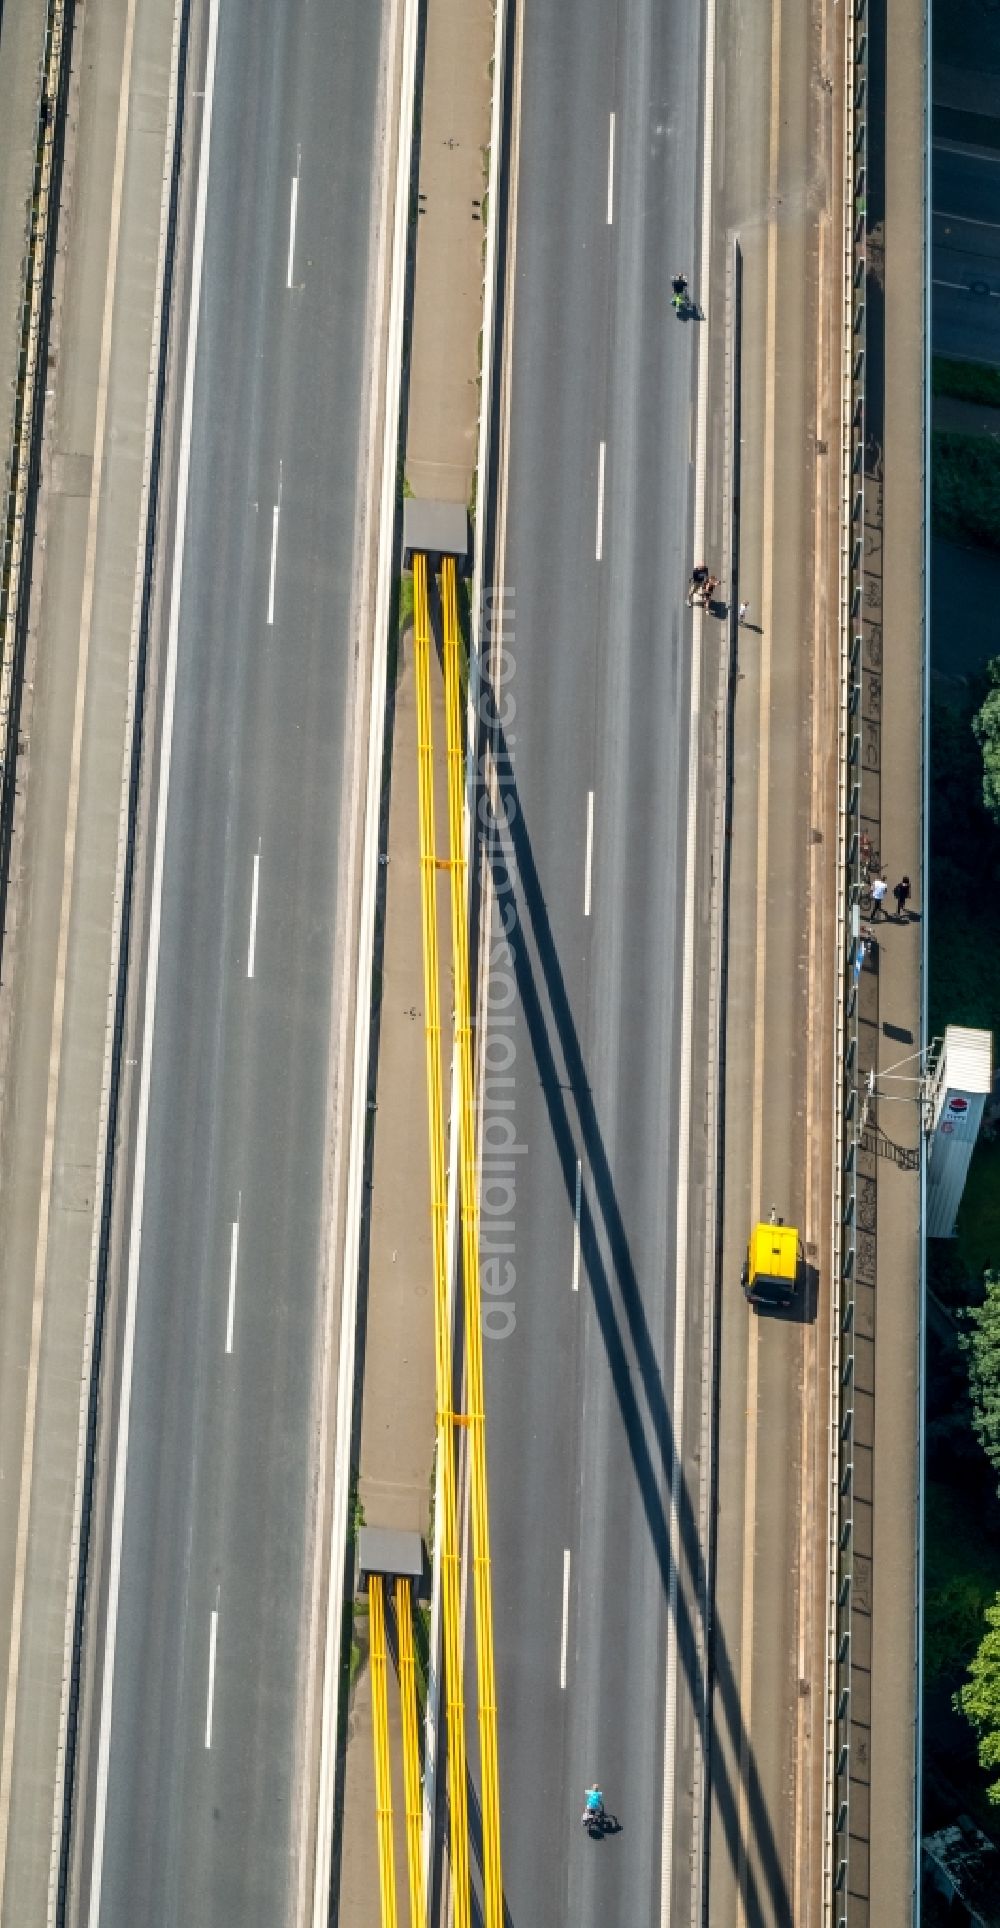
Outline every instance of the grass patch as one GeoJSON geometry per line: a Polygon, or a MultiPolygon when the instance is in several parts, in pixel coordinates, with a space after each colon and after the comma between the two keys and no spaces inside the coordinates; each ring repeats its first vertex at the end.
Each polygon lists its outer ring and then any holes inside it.
{"type": "MultiPolygon", "coordinates": [[[[929,998],[931,1036],[941,1036],[948,1022],[991,1030],[1000,1009],[997,980],[1000,975],[1000,914],[991,905],[978,912],[972,904],[954,911],[931,949],[929,998]]],[[[932,907],[936,905],[940,893],[932,885],[932,907]]]]}
{"type": "MultiPolygon", "coordinates": [[[[955,1241],[931,1241],[928,1248],[929,1319],[925,1417],[926,1447],[924,1637],[924,1820],[937,1826],[967,1811],[994,1841],[998,1818],[987,1802],[973,1731],[953,1702],[982,1636],[984,1608],[1000,1593],[1000,1514],[996,1478],[972,1432],[967,1359],[959,1344],[963,1308],[982,1300],[982,1271],[1000,1263],[1000,1144],[983,1141],[973,1157],[955,1241]]],[[[929,1023],[931,1035],[941,1035],[949,1022],[993,1029],[1000,1011],[1000,904],[995,886],[1000,873],[1000,831],[983,806],[983,768],[970,723],[985,691],[985,678],[973,675],[957,697],[934,691],[931,711],[928,903],[917,908],[930,919],[929,1023]]],[[[947,513],[960,536],[1000,549],[1000,452],[990,439],[937,433],[934,438],[935,518],[947,513]]]]}
{"type": "Polygon", "coordinates": [[[399,583],[396,631],[401,640],[408,628],[412,625],[414,612],[414,589],[412,572],[402,576],[399,583]]]}
{"type": "Polygon", "coordinates": [[[932,435],[932,505],[935,530],[948,539],[993,550],[1000,550],[1000,445],[991,437],[939,430],[932,435]]]}
{"type": "Polygon", "coordinates": [[[418,1711],[421,1719],[426,1706],[430,1665],[430,1634],[431,1610],[429,1605],[417,1602],[413,1608],[413,1643],[418,1711]]]}
{"type": "Polygon", "coordinates": [[[932,941],[930,948],[929,1016],[931,1035],[941,1035],[948,1022],[992,1029],[1000,1011],[1000,908],[993,882],[1000,874],[1000,831],[982,805],[982,759],[971,730],[971,717],[981,698],[981,690],[974,682],[961,702],[951,702],[936,694],[932,709],[930,791],[931,795],[929,888],[932,941]]]}
{"type": "Polygon", "coordinates": [[[350,1629],[349,1690],[353,1689],[367,1659],[370,1641],[369,1636],[369,1602],[366,1595],[352,1602],[350,1629]]]}
{"type": "Polygon", "coordinates": [[[1000,368],[978,363],[938,356],[932,358],[932,391],[934,395],[953,398],[991,407],[1000,407],[1000,368]]]}
{"type": "Polygon", "coordinates": [[[1000,1549],[991,1533],[985,1532],[980,1504],[969,1505],[961,1488],[928,1479],[925,1498],[925,1612],[924,1645],[925,1679],[927,1687],[943,1684],[957,1690],[983,1633],[983,1612],[1000,1591],[1000,1549]]]}
{"type": "Polygon", "coordinates": [[[963,1263],[978,1279],[985,1270],[1000,1271],[1000,1141],[981,1139],[973,1155],[958,1218],[958,1243],[963,1263]]]}
{"type": "Polygon", "coordinates": [[[978,1762],[974,1731],[953,1703],[984,1631],[984,1610],[1000,1593],[1000,1542],[997,1503],[970,1463],[965,1481],[928,1479],[925,1491],[924,1696],[924,1818],[936,1826],[952,1819],[959,1810],[968,1813],[992,1841],[997,1841],[997,1813],[986,1796],[987,1778],[978,1762]]]}

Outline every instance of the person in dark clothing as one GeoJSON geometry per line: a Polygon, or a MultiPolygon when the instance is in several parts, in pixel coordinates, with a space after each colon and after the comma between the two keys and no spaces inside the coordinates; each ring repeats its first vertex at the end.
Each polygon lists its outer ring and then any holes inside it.
{"type": "Polygon", "coordinates": [[[893,894],[896,902],[898,914],[901,920],[906,916],[906,907],[911,894],[911,886],[909,877],[905,875],[894,887],[893,894]]]}
{"type": "Polygon", "coordinates": [[[708,566],[703,563],[694,568],[690,581],[687,597],[688,606],[692,607],[696,596],[701,594],[704,584],[709,578],[708,566]]]}

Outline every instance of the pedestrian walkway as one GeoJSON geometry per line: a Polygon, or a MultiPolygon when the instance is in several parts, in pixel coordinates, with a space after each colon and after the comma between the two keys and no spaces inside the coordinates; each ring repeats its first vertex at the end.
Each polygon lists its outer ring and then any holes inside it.
{"type": "Polygon", "coordinates": [[[3,8],[0,23],[0,271],[0,393],[4,398],[0,414],[0,444],[6,473],[12,431],[20,345],[25,266],[38,127],[39,101],[48,7],[47,0],[20,0],[3,8]]]}
{"type": "Polygon", "coordinates": [[[419,173],[418,222],[405,469],[408,484],[416,496],[471,504],[479,415],[479,360],[482,323],[484,224],[489,217],[486,188],[491,108],[490,62],[493,53],[494,15],[486,0],[428,0],[419,173]]]}
{"type": "MultiPolygon", "coordinates": [[[[435,1433],[434,1324],[417,805],[417,730],[411,640],[404,624],[389,714],[390,731],[377,1008],[377,1076],[372,1155],[358,1498],[366,1523],[431,1533],[435,1433]]],[[[479,420],[479,343],[482,324],[485,173],[490,133],[494,14],[487,0],[428,0],[422,92],[419,103],[419,187],[404,468],[408,489],[417,497],[472,505],[479,420]]],[[[377,1909],[378,1869],[371,1688],[366,1666],[367,1622],[363,1604],[354,1621],[360,1655],[348,1718],[338,1899],[341,1928],[371,1928],[377,1909]]],[[[440,681],[434,677],[432,718],[435,740],[435,806],[439,845],[446,848],[447,800],[443,699],[440,681]]],[[[405,1865],[399,1698],[390,1682],[389,1708],[397,1871],[405,1865]]],[[[447,892],[440,891],[437,911],[442,984],[450,983],[451,942],[447,892]]],[[[451,1007],[441,1006],[446,1080],[450,1070],[451,1007]]]]}
{"type": "MultiPolygon", "coordinates": [[[[402,647],[395,687],[391,692],[392,748],[380,918],[381,958],[376,950],[378,1064],[369,1210],[368,1286],[363,1335],[364,1380],[358,1486],[360,1515],[367,1524],[418,1532],[430,1540],[435,1436],[433,1286],[417,808],[417,728],[412,658],[402,647]]],[[[355,1638],[360,1649],[349,1715],[339,1905],[342,1928],[371,1928],[377,1904],[376,1808],[367,1612],[362,1601],[355,1614],[355,1638]]],[[[396,1863],[402,1870],[405,1854],[402,1753],[398,1697],[392,1682],[389,1697],[396,1863]]],[[[447,900],[441,895],[439,929],[443,976],[451,969],[447,900]]],[[[436,768],[435,812],[438,825],[446,824],[446,780],[443,754],[436,768]]],[[[444,746],[443,700],[437,688],[433,719],[436,739],[444,746]]]]}
{"type": "MultiPolygon", "coordinates": [[[[134,599],[146,452],[147,405],[156,303],[175,0],[106,0],[101,7],[77,10],[72,70],[18,781],[21,802],[13,852],[4,957],[7,1068],[0,1125],[0,1460],[0,1682],[4,1741],[0,1793],[0,1919],[12,1928],[49,1920],[52,1845],[62,1791],[61,1726],[65,1713],[81,1438],[89,1380],[95,1226],[101,1191],[105,1047],[118,913],[121,807],[134,671],[134,599]]],[[[3,49],[16,19],[16,41],[41,11],[30,1],[3,10],[3,49]]],[[[10,285],[0,240],[4,301],[10,285]]]]}

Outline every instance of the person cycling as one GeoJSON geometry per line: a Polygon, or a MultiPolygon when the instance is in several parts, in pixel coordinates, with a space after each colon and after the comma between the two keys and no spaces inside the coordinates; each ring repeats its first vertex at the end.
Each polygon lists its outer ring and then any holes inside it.
{"type": "Polygon", "coordinates": [[[674,295],[682,296],[686,293],[687,287],[687,277],[683,274],[675,274],[672,278],[672,291],[674,295]]]}
{"type": "Polygon", "coordinates": [[[604,1810],[603,1792],[596,1785],[586,1790],[586,1808],[585,1812],[587,1818],[600,1818],[604,1810]]]}

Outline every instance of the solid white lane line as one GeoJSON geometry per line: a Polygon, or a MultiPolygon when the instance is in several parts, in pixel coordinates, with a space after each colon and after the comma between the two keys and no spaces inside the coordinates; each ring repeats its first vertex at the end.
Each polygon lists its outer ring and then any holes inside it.
{"type": "Polygon", "coordinates": [[[258,908],[259,886],[260,846],[253,859],[253,866],[249,942],[247,962],[247,978],[252,979],[254,975],[256,936],[258,908]]]}
{"type": "Polygon", "coordinates": [[[272,529],[267,619],[268,626],[273,626],[275,597],[276,573],[280,509],[280,492],[279,499],[272,510],[272,529]]]}
{"type": "MultiPolygon", "coordinates": [[[[699,613],[692,626],[684,870],[684,896],[679,1081],[674,1344],[671,1414],[673,1430],[670,1456],[668,1605],[665,1665],[659,1928],[668,1928],[673,1911],[675,1800],[678,1741],[678,1592],[682,1549],[680,1487],[685,1418],[685,1345],[687,1337],[689,1169],[694,1076],[691,1045],[695,971],[694,938],[696,893],[703,624],[699,613]]],[[[709,261],[714,132],[716,7],[706,8],[703,62],[704,88],[701,236],[701,260],[709,261]]],[[[708,425],[708,326],[699,330],[697,395],[698,403],[695,472],[695,514],[693,552],[700,553],[704,539],[708,425]]],[[[702,1855],[697,1852],[691,1870],[693,1903],[702,1869],[702,1855]]],[[[704,1752],[699,1741],[697,1793],[700,1803],[704,1787],[704,1752]]]]}
{"type": "Polygon", "coordinates": [[[606,444],[602,441],[599,448],[598,496],[597,509],[596,548],[596,557],[598,561],[602,560],[605,480],[606,444]]]}
{"type": "MultiPolygon", "coordinates": [[[[966,156],[967,151],[962,145],[943,138],[939,138],[932,141],[932,149],[966,156]]],[[[989,164],[1000,165],[1000,155],[987,153],[979,151],[974,156],[976,164],[989,164]]]]}
{"type": "Polygon", "coordinates": [[[990,228],[997,228],[1000,223],[966,215],[958,212],[935,209],[933,213],[935,219],[955,221],[965,225],[972,225],[990,228]]]}
{"type": "Polygon", "coordinates": [[[173,558],[165,674],[144,1013],[135,1153],[119,1416],[114,1465],[108,1601],[102,1659],[100,1719],[91,1864],[89,1928],[99,1928],[109,1772],[114,1675],[119,1604],[138,1282],[150,1100],[152,1052],[158,972],[166,825],[177,674],[180,602],[190,469],[194,394],[218,32],[219,0],[210,0],[205,79],[205,96],[198,167],[187,346],[180,435],[173,558]]]}
{"type": "Polygon", "coordinates": [[[613,224],[614,193],[615,133],[615,114],[613,110],[610,114],[609,135],[609,153],[608,176],[607,205],[607,226],[613,224]]]}
{"type": "Polygon", "coordinates": [[[584,915],[589,918],[591,911],[593,844],[594,792],[589,790],[587,806],[584,903],[584,915]]]}
{"type": "Polygon", "coordinates": [[[569,1604],[571,1552],[565,1548],[563,1558],[562,1617],[560,1655],[560,1687],[564,1692],[567,1682],[568,1620],[569,1604]]]}
{"type": "MultiPolygon", "coordinates": [[[[972,292],[969,282],[959,283],[934,277],[931,284],[935,287],[946,288],[961,292],[972,292]]],[[[991,298],[1000,298],[1000,290],[989,289],[988,292],[991,298]]]]}
{"type": "Polygon", "coordinates": [[[291,290],[293,286],[293,272],[299,179],[297,174],[292,178],[291,189],[290,222],[286,287],[291,290]]]}
{"type": "Polygon", "coordinates": [[[210,1749],[212,1740],[213,1712],[218,1628],[218,1608],[211,1611],[208,1675],[205,1745],[206,1749],[210,1749]]]}
{"type": "Polygon", "coordinates": [[[579,1289],[580,1257],[580,1226],[582,1191],[582,1162],[578,1159],[576,1165],[574,1220],[574,1235],[572,1281],[572,1290],[577,1293],[579,1289]]]}
{"type": "Polygon", "coordinates": [[[233,1349],[234,1324],[239,1240],[239,1217],[233,1221],[231,1232],[230,1272],[225,1350],[227,1354],[231,1354],[233,1349]]]}

